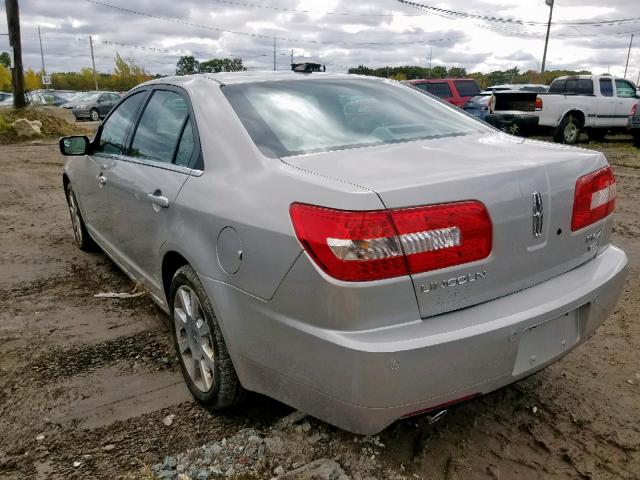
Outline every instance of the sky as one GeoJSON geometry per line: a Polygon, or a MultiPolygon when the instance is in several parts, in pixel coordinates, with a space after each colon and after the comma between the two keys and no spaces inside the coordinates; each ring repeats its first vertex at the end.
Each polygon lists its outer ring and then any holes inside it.
{"type": "MultiPolygon", "coordinates": [[[[419,9],[396,0],[368,0],[364,2],[339,0],[19,0],[24,63],[26,68],[41,69],[38,25],[41,31],[46,72],[75,71],[91,65],[89,35],[93,38],[96,67],[101,72],[112,72],[116,52],[142,66],[151,73],[173,74],[177,58],[191,53],[199,60],[221,57],[239,57],[250,70],[273,70],[274,36],[277,69],[288,69],[292,53],[295,61],[315,61],[325,64],[328,71],[342,72],[361,64],[373,67],[408,65],[436,65],[465,67],[468,71],[489,71],[517,67],[521,70],[539,69],[542,58],[549,8],[543,0],[412,0],[417,3],[479,16],[471,18],[432,10],[419,9]],[[534,24],[486,20],[487,16],[526,21],[534,24]]],[[[628,78],[636,81],[640,70],[640,0],[556,0],[547,59],[547,69],[570,69],[623,75],[631,33],[636,32],[636,46],[631,53],[628,78]],[[565,25],[569,23],[629,19],[625,22],[603,25],[565,25]]],[[[0,11],[0,33],[8,32],[3,7],[0,11]]],[[[0,51],[8,50],[8,37],[0,34],[0,51]]]]}

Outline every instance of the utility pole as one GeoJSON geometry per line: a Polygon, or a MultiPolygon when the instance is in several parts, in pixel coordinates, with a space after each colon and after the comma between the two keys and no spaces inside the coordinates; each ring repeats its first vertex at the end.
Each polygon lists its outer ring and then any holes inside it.
{"type": "Polygon", "coordinates": [[[276,38],[274,35],[273,44],[273,71],[276,71],[276,38]]]}
{"type": "Polygon", "coordinates": [[[21,47],[20,26],[18,0],[5,0],[6,11],[10,46],[12,50],[12,76],[13,98],[13,105],[16,109],[26,107],[26,102],[24,87],[24,82],[22,58],[21,47]]]}
{"type": "Polygon", "coordinates": [[[291,49],[291,65],[293,65],[294,61],[294,51],[295,50],[291,49]]]}
{"type": "Polygon", "coordinates": [[[546,36],[543,56],[541,70],[541,74],[543,74],[545,70],[548,45],[550,34],[550,30],[552,22],[552,17],[554,4],[554,0],[545,0],[545,2],[550,8],[549,17],[546,36]]]}
{"type": "Polygon", "coordinates": [[[94,78],[95,90],[98,90],[98,86],[97,75],[95,65],[94,53],[93,48],[92,37],[90,34],[89,38],[90,42],[90,47],[92,63],[93,76],[94,78]]]}
{"type": "Polygon", "coordinates": [[[626,80],[628,67],[630,56],[631,50],[633,42],[634,34],[631,34],[630,42],[629,47],[627,59],[625,67],[624,79],[625,78],[626,80]]]}
{"type": "MultiPolygon", "coordinates": [[[[46,72],[44,59],[42,43],[41,37],[41,33],[39,25],[38,26],[38,30],[40,49],[42,65],[42,76],[46,76],[46,72]]],[[[48,89],[48,85],[44,85],[45,89],[48,89]]]]}

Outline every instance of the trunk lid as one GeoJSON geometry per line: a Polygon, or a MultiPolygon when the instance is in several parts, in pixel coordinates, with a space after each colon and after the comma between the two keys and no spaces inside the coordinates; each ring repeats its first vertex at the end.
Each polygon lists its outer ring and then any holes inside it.
{"type": "Polygon", "coordinates": [[[479,199],[488,208],[493,227],[493,247],[490,256],[480,261],[412,275],[413,284],[422,318],[480,303],[529,287],[570,270],[592,258],[598,249],[586,238],[602,230],[603,220],[576,233],[570,231],[574,191],[577,178],[608,164],[601,153],[559,145],[521,139],[501,134],[454,137],[365,148],[360,148],[283,158],[284,162],[312,173],[348,182],[376,192],[386,207],[390,209],[479,199]],[[534,195],[537,191],[544,210],[542,227],[538,237],[534,232],[534,195]]]}

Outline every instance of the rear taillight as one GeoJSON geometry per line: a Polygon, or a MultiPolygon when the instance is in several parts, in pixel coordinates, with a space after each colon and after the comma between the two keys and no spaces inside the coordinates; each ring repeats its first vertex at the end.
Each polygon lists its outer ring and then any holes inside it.
{"type": "Polygon", "coordinates": [[[538,111],[542,110],[543,106],[543,102],[541,97],[537,96],[535,102],[535,110],[538,111]]]}
{"type": "Polygon", "coordinates": [[[292,204],[290,212],[296,235],[311,256],[326,273],[338,279],[348,281],[362,281],[382,279],[433,270],[483,259],[490,254],[492,246],[492,225],[487,211],[482,203],[475,201],[462,202],[405,209],[373,211],[344,211],[303,204],[292,204]]]}
{"type": "Polygon", "coordinates": [[[579,178],[576,183],[571,227],[573,232],[586,227],[604,218],[613,212],[615,208],[616,186],[612,168],[608,166],[599,170],[586,175],[579,178]]]}
{"type": "Polygon", "coordinates": [[[631,117],[635,117],[637,112],[638,104],[639,103],[637,103],[632,106],[632,107],[630,115],[631,117]]]}

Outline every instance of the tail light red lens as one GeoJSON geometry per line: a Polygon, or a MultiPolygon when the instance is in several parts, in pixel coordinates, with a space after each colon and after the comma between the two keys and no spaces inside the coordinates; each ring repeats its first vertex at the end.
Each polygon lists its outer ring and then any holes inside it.
{"type": "Polygon", "coordinates": [[[369,211],[344,211],[303,204],[293,204],[290,209],[291,218],[298,238],[318,265],[328,274],[338,279],[348,281],[364,281],[388,278],[438,269],[484,259],[490,254],[492,246],[492,228],[491,221],[484,205],[475,201],[393,210],[369,211]]]}
{"type": "Polygon", "coordinates": [[[543,102],[541,97],[537,96],[535,102],[535,110],[538,111],[542,110],[543,106],[543,102]]]}
{"type": "Polygon", "coordinates": [[[635,103],[632,107],[630,115],[631,117],[635,117],[637,112],[638,104],[639,103],[635,103]]]}
{"type": "Polygon", "coordinates": [[[616,188],[615,179],[611,167],[608,166],[597,171],[591,173],[579,178],[576,183],[573,212],[572,217],[572,231],[576,231],[586,227],[604,218],[613,212],[615,208],[616,188]]]}

